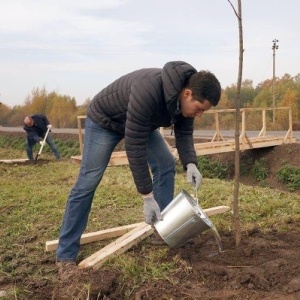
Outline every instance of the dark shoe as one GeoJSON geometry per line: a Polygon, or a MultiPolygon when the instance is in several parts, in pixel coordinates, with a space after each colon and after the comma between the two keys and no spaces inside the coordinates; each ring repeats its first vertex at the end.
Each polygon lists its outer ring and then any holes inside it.
{"type": "Polygon", "coordinates": [[[151,237],[151,244],[154,245],[166,245],[166,243],[158,233],[156,230],[155,230],[151,237]]]}
{"type": "Polygon", "coordinates": [[[57,261],[56,264],[58,271],[59,276],[62,281],[67,281],[78,274],[78,269],[75,262],[73,261],[57,261]]]}

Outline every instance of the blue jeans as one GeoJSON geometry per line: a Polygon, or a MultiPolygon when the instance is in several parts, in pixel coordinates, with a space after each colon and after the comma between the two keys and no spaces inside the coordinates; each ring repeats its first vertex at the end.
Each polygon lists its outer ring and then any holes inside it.
{"type": "MultiPolygon", "coordinates": [[[[66,207],[59,238],[59,244],[56,253],[57,261],[75,261],[79,252],[80,244],[80,238],[86,227],[95,191],[101,180],[109,162],[112,152],[123,136],[115,132],[107,130],[96,124],[87,117],[85,125],[84,146],[80,171],[76,183],[72,189],[67,200],[66,207]]],[[[153,190],[155,198],[160,206],[162,211],[173,198],[174,190],[175,168],[175,160],[173,156],[170,152],[164,139],[158,130],[150,133],[147,144],[147,160],[153,175],[153,190]]]]}
{"type": "MultiPolygon", "coordinates": [[[[51,134],[50,136],[50,132],[47,137],[46,142],[49,146],[54,154],[56,158],[56,159],[60,159],[60,155],[56,146],[53,140],[51,134]]],[[[27,156],[29,160],[33,160],[33,146],[37,143],[33,143],[33,144],[28,142],[28,139],[26,139],[26,150],[27,156]]]]}

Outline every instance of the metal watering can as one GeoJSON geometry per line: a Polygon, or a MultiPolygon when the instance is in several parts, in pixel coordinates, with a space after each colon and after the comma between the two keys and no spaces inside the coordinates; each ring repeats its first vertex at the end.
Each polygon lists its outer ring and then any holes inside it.
{"type": "Polygon", "coordinates": [[[189,240],[204,231],[215,226],[213,224],[209,219],[205,213],[198,204],[198,198],[194,199],[188,192],[183,189],[168,205],[162,212],[163,221],[157,221],[154,223],[154,227],[165,242],[172,248],[177,247],[184,244],[189,240]]]}

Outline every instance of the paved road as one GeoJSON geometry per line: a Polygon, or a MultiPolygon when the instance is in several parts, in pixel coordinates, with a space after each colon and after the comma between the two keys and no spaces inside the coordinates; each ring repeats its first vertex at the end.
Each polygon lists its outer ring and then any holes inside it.
{"type": "MultiPolygon", "coordinates": [[[[78,134],[78,129],[76,128],[54,128],[50,130],[54,133],[59,133],[74,134],[78,134]]],[[[6,127],[0,126],[0,133],[1,131],[6,132],[25,132],[22,127],[6,127]]]]}
{"type": "MultiPolygon", "coordinates": [[[[195,130],[193,135],[199,138],[211,138],[215,135],[215,131],[211,130],[195,130]]],[[[76,128],[53,128],[52,131],[54,133],[77,134],[78,134],[78,129],[76,128]]],[[[0,126],[0,133],[1,131],[8,132],[24,132],[23,128],[21,127],[4,127],[0,126]]],[[[268,131],[267,134],[269,136],[284,136],[286,135],[286,131],[268,131]]],[[[221,135],[225,138],[230,138],[228,137],[234,138],[234,131],[220,131],[221,135]]],[[[259,131],[247,131],[247,135],[250,137],[257,137],[259,133],[259,131]]],[[[300,142],[300,131],[294,131],[293,134],[297,141],[298,142],[300,142]]],[[[165,130],[164,133],[167,136],[169,136],[171,132],[170,130],[165,130]]]]}

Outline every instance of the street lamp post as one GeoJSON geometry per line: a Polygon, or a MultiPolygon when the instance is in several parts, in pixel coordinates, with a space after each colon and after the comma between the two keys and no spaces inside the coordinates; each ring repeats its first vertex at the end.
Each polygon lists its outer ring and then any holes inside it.
{"type": "Polygon", "coordinates": [[[271,42],[273,42],[272,48],[273,52],[273,72],[272,89],[272,100],[273,106],[273,124],[275,124],[275,111],[276,107],[275,98],[275,91],[274,87],[275,81],[275,53],[278,48],[277,42],[278,44],[279,40],[275,39],[271,42]]]}

